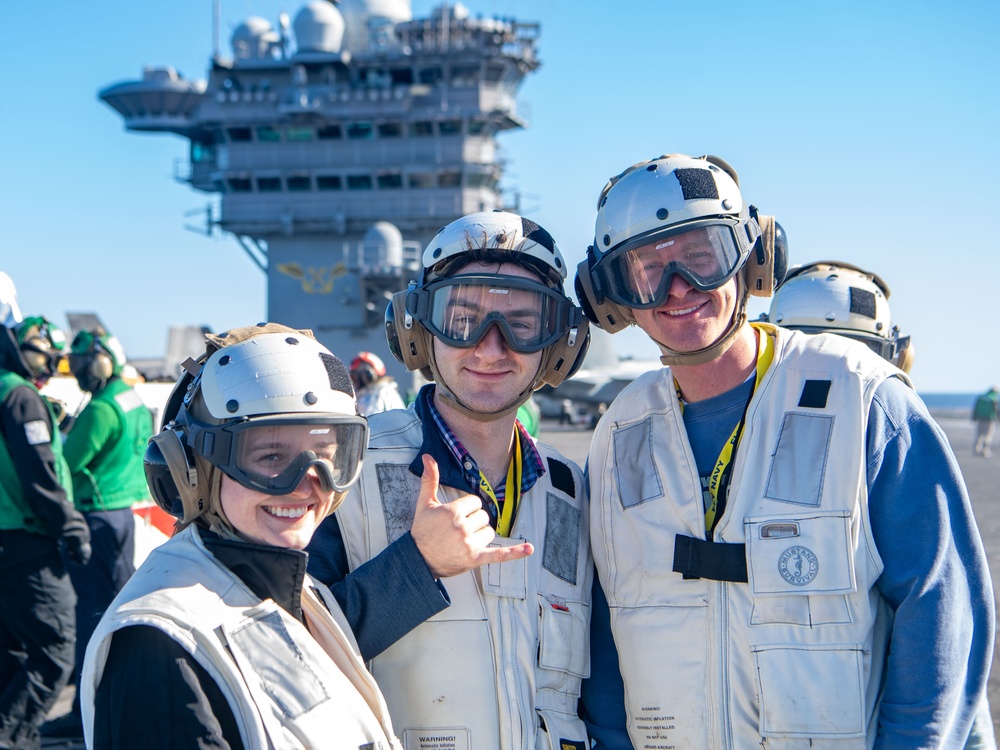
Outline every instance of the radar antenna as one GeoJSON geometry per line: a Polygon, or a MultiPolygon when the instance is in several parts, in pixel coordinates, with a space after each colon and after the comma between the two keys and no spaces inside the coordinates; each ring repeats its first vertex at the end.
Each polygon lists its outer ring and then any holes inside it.
{"type": "Polygon", "coordinates": [[[289,15],[285,12],[280,12],[278,21],[280,30],[280,35],[279,46],[281,59],[288,59],[289,55],[289,30],[290,24],[289,15]]]}
{"type": "Polygon", "coordinates": [[[213,46],[213,61],[218,61],[220,52],[221,0],[214,0],[213,5],[213,9],[212,32],[213,38],[212,42],[213,46]]]}

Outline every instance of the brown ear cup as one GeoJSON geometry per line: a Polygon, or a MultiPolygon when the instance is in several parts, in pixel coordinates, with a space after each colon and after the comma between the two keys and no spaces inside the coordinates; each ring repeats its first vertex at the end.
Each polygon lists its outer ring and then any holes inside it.
{"type": "Polygon", "coordinates": [[[594,288],[592,273],[593,257],[588,252],[588,257],[578,265],[574,284],[575,290],[579,303],[588,319],[600,328],[610,333],[614,333],[628,327],[634,320],[630,310],[615,303],[608,299],[598,295],[594,288]]]}

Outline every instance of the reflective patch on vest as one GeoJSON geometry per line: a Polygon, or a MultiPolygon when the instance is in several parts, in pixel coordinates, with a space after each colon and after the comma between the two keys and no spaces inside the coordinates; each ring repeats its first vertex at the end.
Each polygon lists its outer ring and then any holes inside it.
{"type": "Polygon", "coordinates": [[[547,460],[551,484],[554,488],[563,492],[572,498],[576,498],[576,489],[572,471],[566,464],[551,457],[550,456],[547,460]]]}
{"type": "Polygon", "coordinates": [[[43,420],[33,420],[24,424],[25,437],[29,445],[38,445],[51,443],[51,435],[48,424],[43,420]]]}
{"type": "Polygon", "coordinates": [[[647,418],[641,422],[613,432],[614,472],[621,504],[626,509],[651,500],[664,497],[663,485],[658,474],[658,467],[653,460],[651,419],[647,418]]]}
{"type": "Polygon", "coordinates": [[[128,390],[114,396],[114,399],[125,414],[144,405],[137,393],[133,390],[128,390]]]}
{"type": "Polygon", "coordinates": [[[792,413],[786,412],[772,458],[764,495],[769,499],[805,506],[820,507],[821,499],[832,434],[833,416],[792,413]]]}
{"type": "Polygon", "coordinates": [[[553,493],[546,493],[546,527],[542,563],[544,568],[559,578],[575,585],[577,581],[577,575],[581,521],[581,511],[553,493]]]}
{"type": "Polygon", "coordinates": [[[331,698],[319,677],[311,668],[288,631],[278,612],[269,612],[228,634],[229,644],[243,653],[257,678],[261,687],[287,717],[295,718],[313,709],[321,703],[331,698]],[[296,676],[293,681],[288,678],[289,671],[294,671],[296,676]]]}
{"type": "Polygon", "coordinates": [[[386,529],[387,539],[390,544],[405,534],[412,526],[415,509],[415,502],[420,490],[420,479],[410,472],[407,464],[378,463],[375,468],[386,529]]]}

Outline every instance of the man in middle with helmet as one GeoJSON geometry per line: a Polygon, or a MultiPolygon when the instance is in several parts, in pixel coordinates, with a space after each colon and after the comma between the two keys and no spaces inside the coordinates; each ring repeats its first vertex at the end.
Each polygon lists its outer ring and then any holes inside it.
{"type": "MultiPolygon", "coordinates": [[[[384,693],[399,736],[408,749],[439,747],[509,750],[585,748],[587,732],[576,714],[580,683],[589,671],[587,641],[592,576],[585,483],[579,467],[529,437],[514,413],[542,383],[558,384],[580,364],[588,344],[587,321],[563,291],[566,266],[551,236],[533,222],[503,211],[465,216],[442,229],[424,251],[422,278],[394,297],[386,314],[390,349],[411,370],[421,370],[430,381],[409,408],[372,415],[368,458],[352,498],[324,523],[311,546],[311,562],[328,568],[324,582],[370,580],[369,606],[391,608],[395,619],[415,616],[384,588],[391,580],[423,594],[437,614],[373,657],[370,666],[384,693]],[[481,542],[495,538],[494,558],[470,558],[461,543],[427,534],[427,516],[436,514],[481,542]],[[451,606],[441,603],[445,582],[451,606]]],[[[360,642],[366,639],[364,624],[354,623],[360,642]]]]}
{"type": "Polygon", "coordinates": [[[610,181],[599,198],[595,242],[576,277],[582,303],[595,322],[613,332],[634,322],[660,347],[665,368],[644,374],[618,395],[595,431],[589,458],[592,539],[599,586],[595,587],[591,677],[584,689],[584,707],[597,747],[628,748],[961,748],[986,687],[993,647],[994,604],[985,555],[960,472],[944,437],[902,372],[865,347],[831,334],[812,336],[746,320],[747,294],[769,294],[774,278],[773,220],[744,203],[733,169],[719,158],[669,155],[636,165],[610,181]]]}

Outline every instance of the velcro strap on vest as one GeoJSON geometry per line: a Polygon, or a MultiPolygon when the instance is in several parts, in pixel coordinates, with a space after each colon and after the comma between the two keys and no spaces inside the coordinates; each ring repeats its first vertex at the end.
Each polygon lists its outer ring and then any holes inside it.
{"type": "Polygon", "coordinates": [[[701,578],[722,581],[744,583],[748,582],[748,575],[745,545],[710,542],[702,539],[676,534],[672,571],[682,573],[684,579],[696,579],[701,578]]]}

